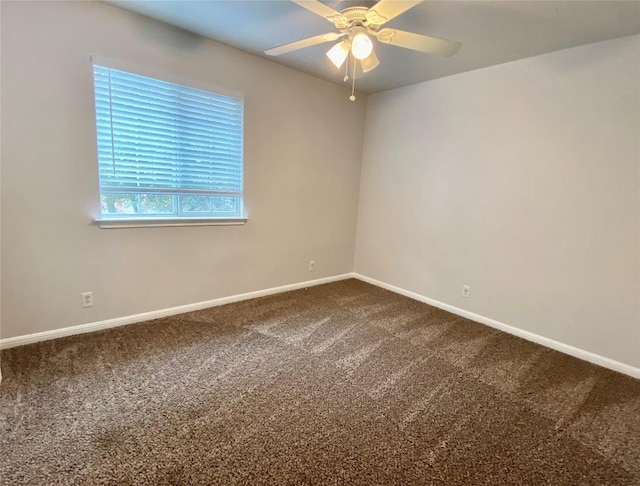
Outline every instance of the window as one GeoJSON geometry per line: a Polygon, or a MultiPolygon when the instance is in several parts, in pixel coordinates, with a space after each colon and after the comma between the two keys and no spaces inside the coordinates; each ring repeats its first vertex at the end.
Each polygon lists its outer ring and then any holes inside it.
{"type": "Polygon", "coordinates": [[[94,64],[94,76],[101,213],[100,220],[183,219],[243,219],[243,100],[122,71],[94,64]]]}

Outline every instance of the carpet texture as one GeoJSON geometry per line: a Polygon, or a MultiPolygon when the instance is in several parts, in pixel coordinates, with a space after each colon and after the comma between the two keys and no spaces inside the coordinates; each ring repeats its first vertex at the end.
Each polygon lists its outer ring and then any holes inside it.
{"type": "Polygon", "coordinates": [[[356,280],[349,280],[99,332],[2,351],[3,382],[0,386],[2,484],[63,485],[87,484],[184,485],[307,485],[640,485],[640,382],[356,280]]]}

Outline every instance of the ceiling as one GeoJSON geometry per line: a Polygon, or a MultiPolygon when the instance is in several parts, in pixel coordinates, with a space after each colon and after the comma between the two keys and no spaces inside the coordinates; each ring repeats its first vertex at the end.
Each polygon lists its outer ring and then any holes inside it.
{"type": "MultiPolygon", "coordinates": [[[[523,0],[507,1],[435,1],[427,0],[389,22],[387,26],[432,36],[460,41],[464,44],[458,54],[448,58],[425,54],[375,42],[375,49],[381,65],[370,73],[358,75],[357,88],[360,92],[373,93],[584,44],[640,33],[640,1],[527,1],[523,0]]],[[[112,4],[134,11],[324,79],[341,84],[345,72],[335,68],[324,54],[335,42],[314,46],[277,57],[265,56],[264,50],[310,36],[335,31],[332,23],[287,0],[191,1],[187,0],[143,1],[139,0],[106,0],[112,4]]],[[[356,5],[373,6],[375,1],[325,1],[326,4],[337,10],[356,5]]]]}

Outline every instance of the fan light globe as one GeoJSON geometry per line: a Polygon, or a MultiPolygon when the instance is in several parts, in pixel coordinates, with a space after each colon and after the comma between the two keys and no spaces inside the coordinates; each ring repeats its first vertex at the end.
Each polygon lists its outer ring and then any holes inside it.
{"type": "Polygon", "coordinates": [[[348,55],[350,47],[348,41],[342,41],[331,48],[326,54],[327,56],[336,67],[339,68],[343,65],[348,55]]]}
{"type": "Polygon", "coordinates": [[[354,36],[352,43],[351,50],[354,57],[359,60],[362,60],[366,58],[371,54],[373,47],[372,41],[365,33],[359,33],[354,36]]]}

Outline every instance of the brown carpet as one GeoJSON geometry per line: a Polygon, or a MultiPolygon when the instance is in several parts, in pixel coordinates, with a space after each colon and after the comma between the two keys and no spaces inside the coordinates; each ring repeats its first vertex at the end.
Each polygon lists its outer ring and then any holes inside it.
{"type": "Polygon", "coordinates": [[[177,485],[181,484],[368,485],[640,485],[640,382],[358,281],[350,280],[99,332],[2,351],[3,380],[0,390],[2,429],[0,457],[2,484],[62,485],[95,484],[177,485]]]}

